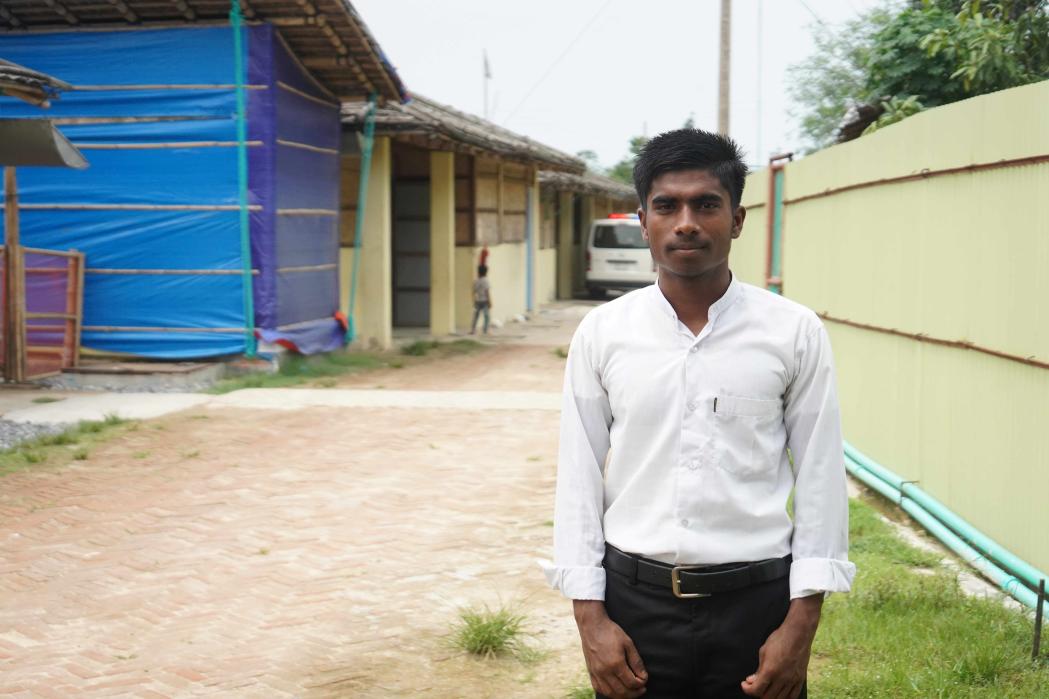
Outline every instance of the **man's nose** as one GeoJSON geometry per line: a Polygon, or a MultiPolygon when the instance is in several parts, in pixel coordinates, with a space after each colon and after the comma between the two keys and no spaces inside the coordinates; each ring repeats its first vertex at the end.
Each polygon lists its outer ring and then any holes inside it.
{"type": "Polygon", "coordinates": [[[684,207],[678,214],[674,222],[673,230],[675,234],[684,235],[689,235],[698,233],[700,229],[697,217],[693,215],[689,207],[684,207]]]}

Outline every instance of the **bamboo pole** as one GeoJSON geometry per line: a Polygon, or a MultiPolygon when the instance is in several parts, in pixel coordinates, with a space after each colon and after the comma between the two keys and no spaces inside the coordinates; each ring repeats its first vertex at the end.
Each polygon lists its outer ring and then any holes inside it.
{"type": "Polygon", "coordinates": [[[81,338],[83,323],[84,274],[85,270],[85,257],[84,253],[79,253],[75,261],[77,269],[76,281],[77,285],[76,290],[76,304],[73,310],[76,315],[74,338],[74,346],[71,366],[75,367],[79,365],[79,361],[81,346],[81,338]]]}
{"type": "MultiPolygon", "coordinates": [[[[25,204],[20,207],[25,210],[93,210],[106,211],[110,210],[129,211],[241,211],[241,205],[200,205],[186,204],[164,205],[136,204],[95,204],[73,203],[52,203],[50,204],[25,204]]],[[[262,205],[247,205],[247,211],[262,211],[262,205]]]]}
{"type": "Polygon", "coordinates": [[[16,172],[13,166],[4,167],[5,239],[5,305],[6,323],[4,379],[16,383],[24,381],[24,320],[22,316],[24,309],[24,276],[22,272],[22,252],[20,248],[19,214],[16,172]]]}

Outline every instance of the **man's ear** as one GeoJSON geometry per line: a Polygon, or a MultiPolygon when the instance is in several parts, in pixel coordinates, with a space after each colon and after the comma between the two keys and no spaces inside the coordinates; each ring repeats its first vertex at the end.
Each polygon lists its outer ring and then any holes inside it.
{"type": "Polygon", "coordinates": [[[739,205],[734,213],[733,217],[732,238],[735,239],[740,237],[745,219],[746,215],[746,209],[741,205],[739,205]]]}
{"type": "Polygon", "coordinates": [[[638,207],[637,213],[641,227],[643,238],[647,243],[649,241],[649,237],[647,231],[645,211],[642,207],[638,207]]]}

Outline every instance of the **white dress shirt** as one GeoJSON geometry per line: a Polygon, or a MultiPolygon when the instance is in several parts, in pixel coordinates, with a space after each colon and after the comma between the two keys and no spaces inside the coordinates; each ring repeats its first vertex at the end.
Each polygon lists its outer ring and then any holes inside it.
{"type": "Polygon", "coordinates": [[[725,294],[709,308],[707,324],[697,337],[681,322],[657,284],[632,292],[590,311],[577,329],[568,354],[564,385],[555,512],[553,565],[544,566],[549,583],[571,599],[604,599],[605,572],[601,566],[606,541],[622,550],[671,564],[720,564],[794,555],[789,579],[792,598],[828,591],[848,591],[856,568],[847,559],[847,500],[841,431],[830,342],[820,319],[810,310],[788,299],[733,279],[725,294]],[[794,521],[788,516],[787,501],[794,488],[794,521]]]}

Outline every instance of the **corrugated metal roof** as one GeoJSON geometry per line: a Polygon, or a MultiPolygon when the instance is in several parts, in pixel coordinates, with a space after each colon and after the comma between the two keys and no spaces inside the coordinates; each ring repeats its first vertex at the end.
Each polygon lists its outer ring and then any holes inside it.
{"type": "MultiPolygon", "coordinates": [[[[277,27],[292,51],[321,83],[341,99],[361,98],[375,91],[383,100],[400,101],[407,98],[407,90],[377,42],[348,0],[239,0],[246,22],[267,22],[277,27]]],[[[0,5],[0,31],[68,30],[74,31],[117,26],[145,27],[178,24],[213,24],[229,21],[230,0],[110,0],[67,0],[44,2],[37,0],[4,0],[0,5]]]]}

